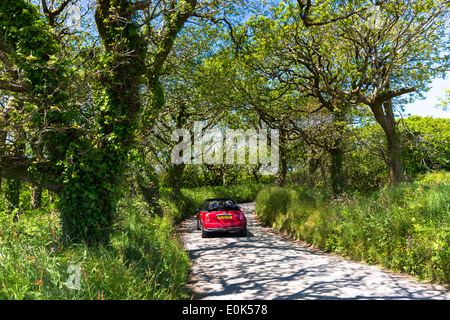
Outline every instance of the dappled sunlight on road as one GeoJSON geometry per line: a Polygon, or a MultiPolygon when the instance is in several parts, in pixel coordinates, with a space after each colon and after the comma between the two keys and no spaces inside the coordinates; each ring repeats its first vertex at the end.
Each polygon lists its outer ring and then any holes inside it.
{"type": "Polygon", "coordinates": [[[262,226],[255,218],[253,204],[243,204],[242,208],[247,215],[248,223],[248,236],[243,238],[233,234],[218,234],[204,240],[195,227],[195,219],[187,221],[186,242],[193,263],[192,272],[192,285],[203,293],[201,298],[226,300],[239,299],[249,300],[262,299],[266,300],[285,299],[291,300],[296,299],[450,299],[450,293],[442,288],[421,283],[410,278],[384,271],[377,267],[350,261],[331,255],[308,249],[297,242],[283,237],[262,226]]]}

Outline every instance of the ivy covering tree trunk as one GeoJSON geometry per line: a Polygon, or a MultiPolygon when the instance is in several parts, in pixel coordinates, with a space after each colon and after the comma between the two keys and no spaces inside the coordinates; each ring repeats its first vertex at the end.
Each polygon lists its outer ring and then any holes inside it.
{"type": "MultiPolygon", "coordinates": [[[[45,10],[48,22],[40,15],[37,7],[25,1],[9,0],[0,0],[0,27],[5,36],[0,45],[2,63],[7,66],[11,82],[0,82],[2,89],[11,91],[25,107],[23,114],[24,120],[31,120],[30,127],[39,130],[36,140],[42,143],[39,154],[34,157],[1,158],[2,177],[15,177],[59,193],[61,209],[62,237],[64,241],[82,241],[88,244],[107,244],[115,221],[116,204],[129,154],[135,143],[135,136],[139,125],[151,125],[151,121],[144,122],[140,119],[154,119],[165,100],[159,79],[162,67],[173,46],[174,40],[196,5],[196,0],[187,1],[160,14],[167,24],[154,49],[150,50],[155,43],[150,43],[136,19],[137,11],[150,7],[151,1],[98,0],[95,14],[95,23],[104,48],[95,64],[95,72],[93,88],[93,106],[95,118],[85,124],[93,127],[88,131],[83,131],[75,124],[79,118],[79,107],[71,105],[67,92],[68,56],[58,54],[62,51],[54,32],[58,10],[45,10]],[[143,108],[142,88],[146,84],[153,96],[149,104],[143,108]]],[[[70,2],[64,1],[59,8],[60,13],[70,2]]]]}
{"type": "Polygon", "coordinates": [[[125,165],[127,161],[127,155],[132,145],[134,132],[136,128],[136,119],[141,106],[139,91],[145,66],[146,46],[139,33],[139,28],[125,13],[129,7],[121,5],[120,1],[99,1],[95,16],[98,29],[106,51],[100,61],[101,70],[95,100],[99,113],[97,120],[98,127],[96,143],[92,146],[88,145],[82,141],[72,144],[72,152],[68,153],[64,175],[64,185],[61,198],[63,237],[69,239],[80,239],[89,243],[108,243],[114,222],[116,203],[125,165]]]}

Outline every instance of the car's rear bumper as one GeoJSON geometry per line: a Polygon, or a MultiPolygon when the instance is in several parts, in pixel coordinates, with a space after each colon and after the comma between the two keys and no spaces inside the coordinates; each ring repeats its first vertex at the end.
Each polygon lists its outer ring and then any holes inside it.
{"type": "Polygon", "coordinates": [[[246,229],[246,226],[245,221],[241,224],[230,226],[213,223],[207,224],[206,225],[202,224],[202,229],[207,232],[226,232],[241,231],[246,229]]]}
{"type": "Polygon", "coordinates": [[[241,231],[245,229],[245,227],[230,227],[228,228],[202,228],[207,232],[228,232],[241,231]]]}

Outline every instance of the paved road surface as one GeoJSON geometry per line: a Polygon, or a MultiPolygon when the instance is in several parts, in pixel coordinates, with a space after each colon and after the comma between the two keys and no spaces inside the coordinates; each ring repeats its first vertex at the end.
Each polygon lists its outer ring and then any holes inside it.
{"type": "Polygon", "coordinates": [[[259,223],[254,213],[254,203],[241,205],[248,219],[248,237],[226,234],[219,234],[202,240],[200,232],[196,230],[195,218],[185,222],[187,245],[193,264],[191,285],[201,293],[200,299],[243,300],[252,300],[261,299],[268,300],[285,299],[289,300],[302,299],[443,299],[450,300],[450,292],[441,287],[424,284],[411,278],[384,271],[378,267],[350,261],[328,254],[306,248],[297,242],[277,234],[259,223]]]}

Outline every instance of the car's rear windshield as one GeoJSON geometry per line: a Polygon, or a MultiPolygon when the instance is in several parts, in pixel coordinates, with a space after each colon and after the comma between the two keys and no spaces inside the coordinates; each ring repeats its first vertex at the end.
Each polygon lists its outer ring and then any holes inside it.
{"type": "Polygon", "coordinates": [[[228,199],[234,204],[230,205],[225,204],[229,200],[221,201],[206,201],[203,203],[202,210],[209,211],[235,211],[239,210],[239,208],[236,203],[232,200],[228,199]]]}

